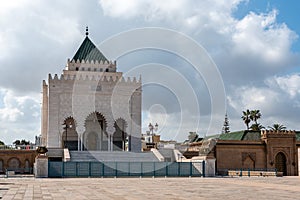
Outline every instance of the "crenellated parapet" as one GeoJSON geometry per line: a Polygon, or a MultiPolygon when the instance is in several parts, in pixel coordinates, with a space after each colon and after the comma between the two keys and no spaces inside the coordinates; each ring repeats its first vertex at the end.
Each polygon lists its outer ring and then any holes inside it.
{"type": "Polygon", "coordinates": [[[64,82],[73,81],[71,82],[78,81],[86,81],[105,82],[115,83],[134,84],[141,84],[141,78],[137,79],[136,77],[128,77],[124,78],[121,73],[116,72],[116,73],[88,74],[81,73],[69,74],[66,75],[62,74],[60,76],[56,74],[54,74],[54,76],[50,74],[48,74],[48,81],[51,82],[64,82]]]}
{"type": "Polygon", "coordinates": [[[68,71],[81,71],[100,72],[116,72],[116,61],[100,60],[101,61],[95,60],[82,60],[76,59],[78,60],[71,59],[73,60],[68,59],[66,67],[68,71]]]}
{"type": "Polygon", "coordinates": [[[276,136],[280,137],[285,136],[293,136],[291,137],[295,136],[295,130],[281,130],[283,131],[276,130],[278,131],[274,130],[262,130],[261,132],[261,136],[262,138],[266,138],[270,136],[275,136],[276,138],[276,136]]]}

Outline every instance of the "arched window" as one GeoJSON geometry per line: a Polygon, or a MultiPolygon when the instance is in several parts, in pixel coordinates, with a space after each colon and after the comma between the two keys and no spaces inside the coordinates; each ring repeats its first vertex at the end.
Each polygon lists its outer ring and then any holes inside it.
{"type": "Polygon", "coordinates": [[[26,173],[30,173],[31,169],[29,160],[27,158],[25,161],[25,167],[24,172],[26,173]]]}
{"type": "Polygon", "coordinates": [[[0,160],[0,173],[3,173],[4,172],[3,165],[3,160],[0,160]]]}

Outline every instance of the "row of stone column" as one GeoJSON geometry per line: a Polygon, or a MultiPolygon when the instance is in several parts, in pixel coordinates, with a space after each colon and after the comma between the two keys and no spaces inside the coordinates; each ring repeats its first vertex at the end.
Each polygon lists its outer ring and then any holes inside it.
{"type": "MultiPolygon", "coordinates": [[[[83,134],[78,134],[78,151],[82,151],[84,150],[83,143],[84,145],[83,140],[84,142],[83,138],[83,134]]],[[[111,134],[108,135],[108,141],[107,139],[108,144],[108,148],[107,151],[113,151],[113,135],[111,134]]],[[[128,151],[132,150],[131,149],[131,137],[132,136],[128,135],[128,151]]]]}

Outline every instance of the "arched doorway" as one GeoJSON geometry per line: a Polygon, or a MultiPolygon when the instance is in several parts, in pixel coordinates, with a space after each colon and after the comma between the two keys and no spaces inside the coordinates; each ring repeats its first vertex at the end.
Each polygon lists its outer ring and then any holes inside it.
{"type": "Polygon", "coordinates": [[[84,149],[89,150],[100,150],[107,151],[108,149],[108,137],[106,131],[106,125],[107,127],[106,121],[103,115],[97,112],[93,112],[86,118],[85,123],[84,142],[84,149]]]}
{"type": "Polygon", "coordinates": [[[93,132],[89,132],[87,136],[87,140],[86,141],[87,145],[87,149],[90,150],[98,150],[98,146],[99,140],[97,133],[93,132]]]}
{"type": "Polygon", "coordinates": [[[252,157],[248,155],[243,162],[243,168],[246,169],[255,169],[255,161],[251,158],[252,157]]]}
{"type": "Polygon", "coordinates": [[[285,157],[284,153],[280,152],[276,155],[275,160],[275,168],[276,168],[278,172],[283,172],[283,175],[286,176],[287,174],[286,159],[286,155],[285,157]]]}
{"type": "Polygon", "coordinates": [[[125,151],[126,149],[126,144],[128,140],[127,138],[128,136],[126,132],[127,124],[125,120],[120,118],[121,119],[116,120],[114,124],[115,129],[115,133],[113,135],[113,150],[116,151],[125,151]]]}
{"type": "Polygon", "coordinates": [[[31,171],[30,163],[28,159],[26,159],[25,162],[25,166],[24,173],[30,173],[31,171]]]}
{"type": "Polygon", "coordinates": [[[8,160],[8,169],[16,172],[20,172],[20,162],[18,158],[12,157],[14,158],[12,158],[8,160]]]}
{"type": "Polygon", "coordinates": [[[0,160],[0,173],[4,173],[3,164],[3,160],[1,158],[0,160]]]}
{"type": "Polygon", "coordinates": [[[78,135],[76,129],[76,125],[75,120],[71,117],[67,117],[69,118],[65,119],[63,124],[62,124],[64,131],[62,135],[62,146],[63,148],[67,148],[70,150],[78,150],[78,135]]]}

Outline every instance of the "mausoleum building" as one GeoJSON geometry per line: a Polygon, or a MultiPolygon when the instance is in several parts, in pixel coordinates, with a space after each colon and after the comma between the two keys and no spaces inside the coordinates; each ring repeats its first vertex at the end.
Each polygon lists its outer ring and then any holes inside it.
{"type": "Polygon", "coordinates": [[[81,151],[86,150],[109,151],[133,151],[137,152],[141,151],[141,79],[135,77],[125,79],[122,72],[117,71],[117,65],[116,61],[108,60],[90,39],[87,30],[86,37],[72,59],[68,59],[66,66],[61,75],[53,75],[49,74],[47,81],[43,80],[42,111],[41,127],[43,144],[50,148],[66,148],[81,151]]]}

